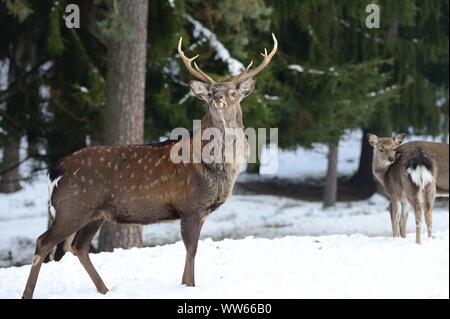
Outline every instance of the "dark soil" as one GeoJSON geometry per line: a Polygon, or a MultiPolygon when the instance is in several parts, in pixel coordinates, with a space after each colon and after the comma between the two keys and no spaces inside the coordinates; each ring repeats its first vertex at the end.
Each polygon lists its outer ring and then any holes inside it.
{"type": "MultiPolygon", "coordinates": [[[[319,182],[303,182],[277,178],[271,179],[264,179],[252,181],[237,182],[235,186],[235,194],[260,194],[282,196],[303,200],[312,201],[322,201],[324,186],[319,182]]],[[[338,201],[354,201],[368,199],[375,191],[375,185],[350,183],[347,179],[344,181],[340,181],[338,185],[338,201]]]]}

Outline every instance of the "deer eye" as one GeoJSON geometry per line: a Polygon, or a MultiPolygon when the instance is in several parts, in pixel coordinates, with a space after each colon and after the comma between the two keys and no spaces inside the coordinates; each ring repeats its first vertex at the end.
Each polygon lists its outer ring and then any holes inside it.
{"type": "Polygon", "coordinates": [[[230,94],[230,96],[234,98],[236,96],[236,92],[235,91],[231,91],[230,94]]]}
{"type": "Polygon", "coordinates": [[[380,152],[384,152],[384,150],[380,148],[379,150],[380,152]]]}

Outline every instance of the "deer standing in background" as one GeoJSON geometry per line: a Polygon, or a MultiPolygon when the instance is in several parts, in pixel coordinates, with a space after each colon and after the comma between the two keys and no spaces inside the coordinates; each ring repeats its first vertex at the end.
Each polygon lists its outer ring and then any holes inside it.
{"type": "MultiPolygon", "coordinates": [[[[206,216],[221,206],[231,193],[237,176],[244,161],[206,163],[203,159],[198,163],[175,163],[170,159],[171,148],[178,143],[186,143],[169,140],[158,145],[97,146],[82,149],[63,158],[50,170],[48,178],[49,188],[49,212],[55,218],[49,229],[37,239],[36,249],[27,283],[22,298],[32,298],[41,265],[44,259],[54,246],[72,236],[71,250],[79,259],[100,293],[105,294],[108,290],[90,260],[88,252],[91,240],[105,220],[118,223],[149,224],[171,220],[180,219],[181,235],[186,248],[186,257],[182,283],[188,286],[195,286],[194,275],[194,262],[201,228],[206,216]]],[[[261,64],[254,69],[250,69],[252,63],[240,74],[232,78],[227,82],[217,83],[199,68],[193,60],[199,56],[187,58],[181,48],[182,42],[181,37],[178,46],[178,52],[189,72],[201,81],[191,81],[190,85],[195,96],[204,101],[208,107],[201,123],[202,131],[209,128],[215,128],[223,133],[226,128],[243,128],[242,115],[240,102],[252,92],[255,84],[255,76],[267,66],[277,50],[277,40],[273,34],[274,46],[269,55],[266,49],[261,64]]],[[[191,153],[195,151],[193,145],[194,135],[188,142],[191,153]]],[[[246,140],[242,134],[241,139],[246,140]]]]}
{"type": "Polygon", "coordinates": [[[401,134],[391,138],[379,138],[373,134],[368,134],[368,141],[374,148],[372,169],[376,178],[384,187],[390,199],[389,209],[391,218],[393,236],[398,237],[399,233],[404,239],[406,235],[406,227],[409,205],[414,209],[416,228],[416,243],[421,244],[422,203],[425,207],[425,220],[427,227],[428,238],[432,236],[432,210],[436,196],[448,196],[449,192],[449,145],[444,143],[427,142],[417,141],[401,144],[406,134],[401,134]],[[401,204],[401,214],[400,214],[398,205],[401,204]]]}

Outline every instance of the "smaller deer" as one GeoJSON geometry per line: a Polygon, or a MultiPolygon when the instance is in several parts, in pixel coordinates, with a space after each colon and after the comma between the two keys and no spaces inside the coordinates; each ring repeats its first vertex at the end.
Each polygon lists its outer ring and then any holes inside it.
{"type": "Polygon", "coordinates": [[[390,199],[389,210],[391,218],[393,236],[398,238],[399,232],[402,238],[406,238],[406,226],[409,204],[414,209],[416,225],[416,243],[421,244],[422,203],[425,205],[425,219],[427,227],[428,237],[432,237],[432,210],[436,195],[448,196],[448,167],[449,149],[447,144],[427,142],[411,142],[402,144],[406,134],[402,133],[392,138],[380,138],[373,134],[368,134],[368,140],[374,149],[372,168],[374,174],[377,179],[384,187],[390,199]],[[399,211],[399,204],[401,204],[401,215],[399,211]]]}

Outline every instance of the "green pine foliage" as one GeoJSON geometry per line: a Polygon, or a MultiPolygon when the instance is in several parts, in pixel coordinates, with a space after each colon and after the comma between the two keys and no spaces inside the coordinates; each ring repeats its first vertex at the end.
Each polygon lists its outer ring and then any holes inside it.
{"type": "MultiPolygon", "coordinates": [[[[309,146],[316,142],[333,143],[346,129],[369,127],[381,132],[404,131],[436,135],[448,132],[448,0],[402,0],[396,1],[382,0],[372,1],[381,7],[381,29],[366,29],[365,24],[367,1],[289,0],[204,1],[200,0],[176,0],[170,1],[149,1],[145,136],[148,142],[157,141],[176,127],[192,128],[192,120],[201,118],[204,113],[202,102],[189,95],[188,83],[192,78],[178,58],[176,47],[179,37],[183,36],[185,54],[192,56],[199,54],[198,64],[218,81],[229,77],[228,65],[219,59],[214,48],[198,34],[187,18],[187,14],[213,32],[234,58],[246,65],[253,59],[256,66],[261,60],[259,52],[272,47],[271,31],[275,33],[279,41],[279,49],[271,64],[258,75],[254,93],[243,102],[244,123],[248,127],[278,127],[280,146],[293,149],[299,145],[309,146]]],[[[68,1],[0,0],[0,59],[10,59],[15,53],[9,50],[19,37],[26,36],[32,71],[47,62],[51,62],[51,67],[37,77],[20,83],[20,93],[8,98],[6,102],[15,107],[0,107],[0,132],[7,135],[12,129],[12,123],[20,128],[20,134],[32,137],[48,150],[48,161],[53,161],[74,149],[85,146],[86,135],[95,143],[101,143],[102,115],[105,103],[106,47],[90,30],[86,19],[92,12],[91,3],[98,11],[95,21],[100,33],[108,40],[124,40],[133,33],[117,12],[118,0],[75,1],[81,9],[81,29],[67,30],[62,17],[68,1]],[[50,101],[43,101],[38,93],[42,84],[50,87],[50,101]]],[[[0,91],[0,105],[5,102],[1,100],[4,93],[0,91]]],[[[7,93],[16,87],[11,83],[7,93]]]]}

